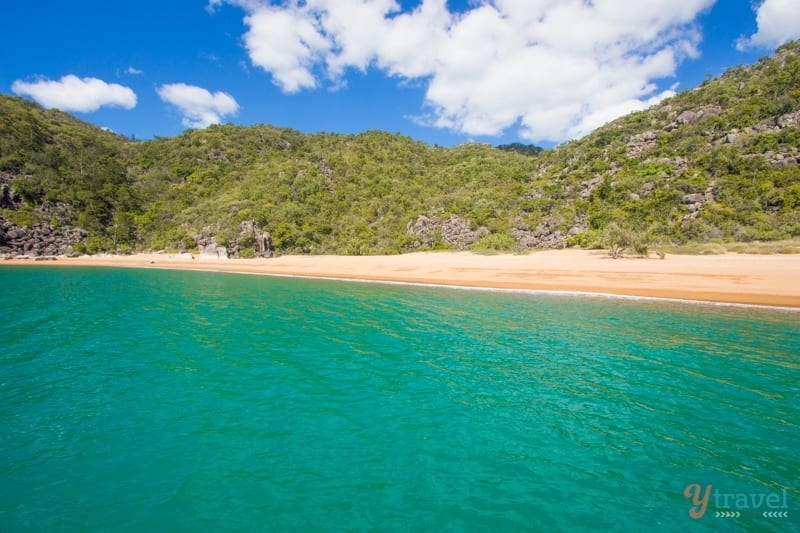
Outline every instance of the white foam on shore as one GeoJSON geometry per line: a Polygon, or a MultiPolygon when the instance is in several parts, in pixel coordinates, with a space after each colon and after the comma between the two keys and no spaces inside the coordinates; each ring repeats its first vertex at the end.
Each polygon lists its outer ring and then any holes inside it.
{"type": "MultiPolygon", "coordinates": [[[[448,284],[355,278],[294,274],[206,269],[190,269],[194,271],[262,276],[357,283],[391,285],[432,288],[534,295],[556,296],[636,301],[646,301],[716,307],[727,307],[781,311],[800,313],[800,307],[777,306],[731,302],[723,302],[664,297],[629,295],[592,291],[585,291],[542,289],[504,288],[448,284]]],[[[174,268],[151,265],[136,268],[150,268],[166,270],[179,270],[174,268]]]]}

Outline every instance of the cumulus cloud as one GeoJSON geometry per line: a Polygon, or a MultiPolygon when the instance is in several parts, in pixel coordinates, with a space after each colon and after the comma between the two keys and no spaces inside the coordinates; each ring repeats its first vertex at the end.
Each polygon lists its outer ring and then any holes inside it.
{"type": "Polygon", "coordinates": [[[182,83],[161,85],[156,90],[162,100],[177,107],[183,116],[182,121],[183,125],[190,128],[202,129],[221,122],[223,117],[236,113],[240,107],[232,96],[223,92],[212,93],[203,88],[182,83]]]}
{"type": "Polygon", "coordinates": [[[752,48],[761,48],[770,49],[775,48],[791,40],[800,38],[800,12],[796,0],[764,0],[757,9],[756,19],[758,28],[756,33],[749,37],[741,37],[737,42],[737,49],[742,51],[752,48]]]}
{"type": "MultiPolygon", "coordinates": [[[[412,10],[403,10],[395,0],[322,0],[288,1],[280,5],[254,0],[227,0],[245,11],[244,43],[252,63],[271,74],[273,82],[287,93],[318,87],[324,79],[338,86],[350,68],[365,71],[372,68],[401,79],[422,81],[426,87],[424,113],[416,121],[470,135],[498,135],[510,127],[519,127],[520,136],[533,141],[560,141],[581,136],[606,121],[651,105],[675,92],[659,89],[659,84],[673,76],[680,61],[697,56],[701,35],[694,23],[699,14],[710,8],[716,0],[649,0],[643,3],[626,0],[485,0],[461,12],[450,12],[446,0],[424,0],[412,10]]],[[[219,6],[224,0],[211,0],[209,6],[219,6]]]]}
{"type": "Polygon", "coordinates": [[[298,7],[285,8],[266,7],[257,9],[245,18],[245,23],[251,28],[243,37],[253,63],[271,73],[276,84],[289,94],[305,88],[314,88],[318,84],[312,71],[313,65],[322,59],[322,53],[329,47],[326,38],[318,32],[313,21],[308,19],[298,7]]]}
{"type": "Polygon", "coordinates": [[[91,77],[79,78],[74,75],[66,75],[57,81],[53,80],[41,79],[31,82],[16,80],[11,87],[13,92],[19,95],[29,96],[46,108],[57,108],[65,111],[84,112],[93,112],[104,106],[120,107],[126,109],[131,109],[135,107],[137,102],[136,94],[130,88],[91,77]]]}

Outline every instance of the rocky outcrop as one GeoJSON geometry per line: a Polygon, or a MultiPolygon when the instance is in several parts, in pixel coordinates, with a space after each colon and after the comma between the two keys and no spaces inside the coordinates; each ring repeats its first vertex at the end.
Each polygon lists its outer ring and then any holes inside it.
{"type": "Polygon", "coordinates": [[[11,184],[14,175],[4,172],[0,174],[0,208],[16,209],[19,206],[11,184]]]}
{"type": "Polygon", "coordinates": [[[641,189],[637,194],[636,192],[637,199],[646,197],[650,195],[656,188],[655,183],[651,182],[647,182],[642,185],[641,189]]]}
{"type": "Polygon", "coordinates": [[[664,127],[664,131],[668,132],[684,125],[690,125],[698,123],[708,118],[722,114],[722,108],[713,105],[711,106],[707,106],[694,110],[686,110],[677,115],[674,121],[664,127]]]}
{"type": "Polygon", "coordinates": [[[582,188],[579,194],[580,198],[583,199],[589,198],[593,191],[602,184],[606,179],[602,176],[598,176],[590,180],[582,182],[581,185],[582,188]]]}
{"type": "Polygon", "coordinates": [[[636,157],[656,146],[656,142],[659,136],[663,132],[652,130],[654,131],[648,131],[638,134],[632,136],[626,147],[627,151],[628,157],[636,157]]]}
{"type": "Polygon", "coordinates": [[[200,234],[195,237],[198,246],[200,258],[213,259],[221,259],[249,257],[271,258],[274,254],[271,238],[269,233],[258,228],[253,221],[245,221],[240,224],[240,233],[234,237],[225,239],[226,245],[219,244],[218,238],[220,227],[205,226],[200,234]]]}
{"type": "Polygon", "coordinates": [[[707,203],[715,201],[715,199],[713,187],[709,187],[704,193],[694,193],[684,194],[681,199],[681,203],[686,206],[690,213],[684,216],[684,219],[692,219],[696,218],[700,211],[705,205],[707,203]]]}
{"type": "Polygon", "coordinates": [[[270,258],[274,255],[270,233],[262,230],[255,225],[254,221],[243,221],[240,225],[240,232],[238,236],[234,241],[229,243],[229,253],[230,257],[238,258],[244,255],[251,257],[250,252],[245,253],[244,250],[253,250],[253,256],[260,258],[270,258]]]}
{"type": "Polygon", "coordinates": [[[665,126],[660,130],[650,130],[631,136],[626,146],[626,149],[628,157],[640,157],[645,153],[655,148],[659,137],[664,133],[668,133],[682,126],[695,124],[711,117],[717,116],[722,113],[722,109],[718,106],[707,106],[694,110],[685,110],[679,114],[668,106],[672,121],[665,126]]]}
{"type": "Polygon", "coordinates": [[[772,151],[767,151],[764,155],[768,163],[775,165],[780,165],[787,166],[800,164],[800,156],[795,152],[788,152],[776,153],[772,151]]]}
{"type": "Polygon", "coordinates": [[[203,259],[228,259],[228,252],[226,247],[218,244],[216,238],[216,232],[213,227],[207,225],[202,231],[200,235],[194,236],[198,246],[199,257],[203,259]]]}
{"type": "Polygon", "coordinates": [[[700,203],[704,201],[704,195],[699,193],[693,193],[691,194],[687,194],[683,195],[682,199],[682,203],[687,205],[691,205],[700,203]]]}
{"type": "Polygon", "coordinates": [[[435,216],[430,217],[423,215],[419,215],[416,221],[410,221],[407,225],[407,230],[409,234],[419,237],[415,247],[423,245],[434,246],[438,240],[461,251],[481,237],[490,234],[488,228],[482,227],[471,231],[468,221],[463,218],[453,215],[445,219],[441,219],[435,216]]]}
{"type": "MultiPolygon", "coordinates": [[[[87,236],[87,232],[80,228],[58,229],[52,225],[68,227],[72,218],[70,209],[65,203],[45,201],[33,210],[33,220],[46,220],[50,222],[40,222],[27,226],[20,226],[0,216],[0,256],[10,257],[19,256],[43,257],[65,255],[73,255],[73,246],[87,236]]],[[[13,187],[14,174],[7,172],[0,172],[0,209],[17,210],[25,203],[16,194],[13,187]]]]}
{"type": "MultiPolygon", "coordinates": [[[[741,130],[741,133],[750,134],[768,132],[777,132],[787,128],[800,126],[800,111],[779,115],[753,126],[746,127],[741,130]]],[[[737,132],[740,130],[731,130],[737,132]]]]}
{"type": "Polygon", "coordinates": [[[26,255],[36,257],[66,255],[74,254],[73,246],[86,237],[87,232],[79,228],[63,230],[57,230],[46,223],[37,223],[29,227],[16,225],[0,217],[0,255],[8,257],[26,255]]]}
{"type": "Polygon", "coordinates": [[[559,230],[558,225],[554,220],[547,218],[540,224],[535,229],[531,229],[527,224],[521,223],[516,224],[511,231],[515,239],[515,251],[524,251],[539,248],[545,248],[562,249],[567,247],[567,239],[572,236],[576,235],[587,230],[587,225],[586,220],[576,220],[574,225],[566,232],[559,230]]]}
{"type": "MultiPolygon", "coordinates": [[[[746,144],[749,139],[758,134],[779,132],[783,129],[800,126],[800,111],[773,117],[756,125],[745,127],[741,129],[735,128],[728,131],[713,140],[712,144],[716,146],[726,144],[731,144],[739,146],[746,144]]],[[[776,164],[794,164],[797,158],[795,153],[785,153],[777,155],[783,155],[796,156],[785,158],[781,157],[775,158],[773,152],[767,152],[765,155],[769,162],[776,164]],[[789,163],[780,163],[784,159],[788,159],[789,163]]]]}
{"type": "Polygon", "coordinates": [[[723,110],[717,106],[707,106],[694,110],[685,110],[679,114],[675,111],[671,111],[671,106],[667,106],[672,121],[665,126],[660,130],[650,130],[631,136],[626,146],[626,149],[628,157],[640,157],[645,153],[655,148],[659,137],[664,133],[668,133],[682,126],[696,124],[708,118],[720,115],[723,110]]]}
{"type": "MultiPolygon", "coordinates": [[[[723,110],[717,106],[708,106],[695,110],[686,110],[678,114],[667,106],[670,111],[671,122],[659,130],[650,130],[631,136],[626,146],[627,157],[639,157],[655,148],[659,137],[664,133],[668,133],[682,126],[696,124],[708,118],[720,115],[723,110]]],[[[741,145],[754,135],[771,132],[778,132],[786,128],[800,126],[800,111],[773,117],[758,124],[740,129],[735,128],[721,133],[711,131],[707,132],[711,145],[716,146],[726,144],[741,145]]],[[[768,153],[764,155],[770,164],[793,165],[798,163],[798,155],[791,153],[784,153],[778,154],[768,153]]]]}
{"type": "Polygon", "coordinates": [[[677,156],[679,157],[668,158],[666,157],[653,160],[650,159],[646,162],[654,162],[667,165],[673,169],[667,173],[659,176],[663,178],[671,176],[680,176],[687,172],[689,168],[688,160],[684,157],[677,156]]]}
{"type": "Polygon", "coordinates": [[[254,244],[256,257],[269,258],[273,257],[271,235],[267,232],[263,232],[256,227],[254,235],[254,244]]]}
{"type": "Polygon", "coordinates": [[[205,259],[228,259],[228,253],[226,247],[218,245],[215,242],[211,241],[212,242],[198,243],[199,253],[199,257],[205,259]]]}

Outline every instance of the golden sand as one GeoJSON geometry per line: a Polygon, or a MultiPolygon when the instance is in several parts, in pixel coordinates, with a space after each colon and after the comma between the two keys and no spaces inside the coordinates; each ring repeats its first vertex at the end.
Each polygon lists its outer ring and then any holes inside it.
{"type": "Polygon", "coordinates": [[[756,255],[730,254],[707,256],[668,255],[664,260],[635,258],[612,259],[604,252],[581,250],[551,250],[522,255],[482,255],[465,252],[429,252],[390,256],[285,256],[269,259],[205,259],[182,254],[140,254],[125,256],[101,255],[72,258],[59,257],[54,261],[19,259],[0,261],[0,266],[25,264],[36,265],[161,268],[398,282],[472,287],[580,292],[789,307],[800,307],[800,255],[756,255]]]}

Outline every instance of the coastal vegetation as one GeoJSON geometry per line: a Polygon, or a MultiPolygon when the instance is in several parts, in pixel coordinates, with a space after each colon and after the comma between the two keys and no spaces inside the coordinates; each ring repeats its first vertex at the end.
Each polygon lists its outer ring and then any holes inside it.
{"type": "Polygon", "coordinates": [[[615,120],[583,138],[549,150],[521,144],[494,146],[470,143],[451,148],[431,146],[397,134],[371,130],[357,135],[307,134],[279,127],[219,125],[169,138],[138,141],[97,128],[60,111],[44,109],[24,99],[0,95],[0,253],[42,254],[56,250],[86,253],[168,249],[195,250],[199,241],[210,242],[243,257],[255,255],[254,228],[270,233],[272,247],[279,253],[393,254],[428,249],[467,249],[479,251],[523,251],[539,247],[608,247],[614,256],[631,251],[639,255],[684,247],[791,241],[800,237],[800,43],[794,41],[751,66],[738,67],[648,109],[615,120]]]}

